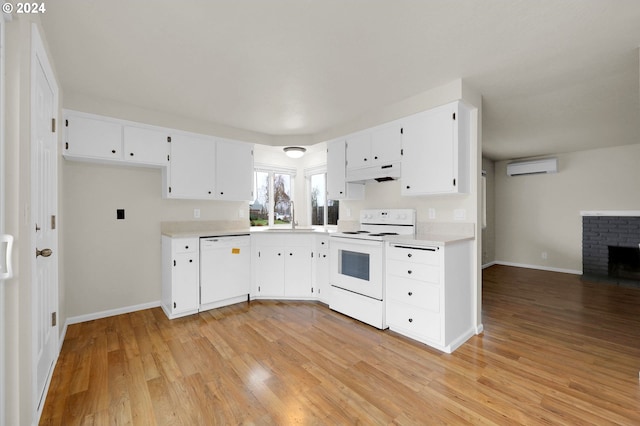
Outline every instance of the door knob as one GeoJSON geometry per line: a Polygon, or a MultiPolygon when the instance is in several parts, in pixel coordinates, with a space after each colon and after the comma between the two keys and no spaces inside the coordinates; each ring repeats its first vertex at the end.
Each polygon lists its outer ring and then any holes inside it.
{"type": "Polygon", "coordinates": [[[52,252],[52,250],[48,248],[47,248],[40,250],[36,248],[36,257],[40,256],[44,257],[48,257],[51,256],[52,252]]]}

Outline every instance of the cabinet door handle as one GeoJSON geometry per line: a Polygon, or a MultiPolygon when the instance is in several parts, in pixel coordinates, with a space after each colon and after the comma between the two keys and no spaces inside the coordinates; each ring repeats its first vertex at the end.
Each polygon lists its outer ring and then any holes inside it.
{"type": "Polygon", "coordinates": [[[408,270],[408,273],[409,275],[412,274],[412,270],[408,270]]]}
{"type": "Polygon", "coordinates": [[[289,253],[291,257],[293,254],[293,253],[289,253]]]}
{"type": "Polygon", "coordinates": [[[327,254],[323,255],[323,258],[326,258],[327,255],[325,255],[327,254]]]}
{"type": "Polygon", "coordinates": [[[192,263],[194,261],[191,259],[190,258],[189,263],[192,263]]]}
{"type": "Polygon", "coordinates": [[[410,318],[409,317],[408,322],[412,323],[414,321],[412,320],[414,319],[410,318]]]}
{"type": "Polygon", "coordinates": [[[278,253],[278,256],[281,256],[281,253],[278,253]]]}
{"type": "Polygon", "coordinates": [[[375,157],[373,158],[377,160],[379,158],[377,156],[373,156],[375,157]]]}
{"type": "Polygon", "coordinates": [[[189,249],[189,248],[188,244],[186,247],[185,245],[185,249],[189,249]]]}
{"type": "Polygon", "coordinates": [[[134,156],[134,153],[130,153],[130,156],[134,156]]]}
{"type": "Polygon", "coordinates": [[[367,160],[367,158],[364,158],[365,163],[367,160]]]}
{"type": "Polygon", "coordinates": [[[223,195],[225,193],[221,191],[220,194],[221,195],[223,195]]]}
{"type": "Polygon", "coordinates": [[[177,307],[176,302],[174,302],[173,305],[174,309],[177,307]]]}
{"type": "Polygon", "coordinates": [[[413,256],[412,255],[410,252],[408,255],[409,258],[413,256]]]}
{"type": "Polygon", "coordinates": [[[408,296],[412,296],[413,293],[410,291],[409,293],[408,291],[408,296]]]}
{"type": "Polygon", "coordinates": [[[114,154],[116,153],[116,150],[114,150],[110,151],[114,154]]]}

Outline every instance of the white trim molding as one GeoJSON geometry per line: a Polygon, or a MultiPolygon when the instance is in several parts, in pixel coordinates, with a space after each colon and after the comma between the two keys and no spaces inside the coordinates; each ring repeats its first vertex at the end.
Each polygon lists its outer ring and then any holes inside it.
{"type": "Polygon", "coordinates": [[[629,210],[611,211],[603,210],[601,211],[580,211],[580,216],[601,216],[614,217],[618,216],[623,217],[640,217],[640,210],[629,210]]]}
{"type": "Polygon", "coordinates": [[[94,313],[71,317],[68,318],[65,324],[65,333],[67,325],[70,325],[109,317],[117,315],[129,313],[161,306],[160,300],[156,301],[108,310],[98,312],[94,313]]]}
{"type": "Polygon", "coordinates": [[[582,275],[582,271],[578,270],[552,267],[537,265],[524,264],[520,263],[501,261],[494,261],[491,265],[499,265],[517,267],[523,268],[540,270],[554,272],[565,273],[577,275],[582,275]]]}

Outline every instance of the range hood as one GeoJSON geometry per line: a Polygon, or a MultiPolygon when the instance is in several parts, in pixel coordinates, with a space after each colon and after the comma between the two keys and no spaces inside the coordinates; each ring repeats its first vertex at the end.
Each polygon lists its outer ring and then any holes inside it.
{"type": "Polygon", "coordinates": [[[400,162],[386,164],[348,170],[346,170],[346,174],[345,181],[351,183],[363,183],[369,181],[375,181],[380,182],[399,179],[400,177],[400,162]]]}

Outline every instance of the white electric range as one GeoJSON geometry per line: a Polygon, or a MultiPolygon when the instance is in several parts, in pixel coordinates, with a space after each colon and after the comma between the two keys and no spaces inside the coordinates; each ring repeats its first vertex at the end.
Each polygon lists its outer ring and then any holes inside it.
{"type": "Polygon", "coordinates": [[[415,209],[375,209],[360,211],[360,231],[339,232],[330,236],[330,277],[331,291],[329,299],[330,308],[380,329],[387,328],[385,319],[384,262],[385,238],[392,235],[415,235],[416,219],[415,209]]]}

